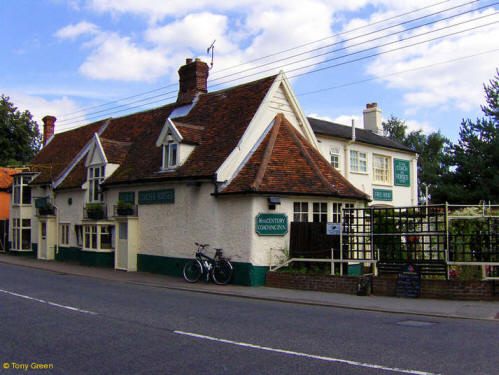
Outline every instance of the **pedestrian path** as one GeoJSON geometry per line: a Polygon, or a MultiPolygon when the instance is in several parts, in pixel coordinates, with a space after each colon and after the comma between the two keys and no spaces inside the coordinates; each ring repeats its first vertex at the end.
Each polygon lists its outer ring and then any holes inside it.
{"type": "Polygon", "coordinates": [[[499,302],[489,301],[464,301],[425,299],[409,299],[392,297],[370,296],[358,296],[345,294],[297,290],[263,287],[249,287],[233,285],[220,286],[201,281],[195,284],[188,284],[182,279],[169,276],[140,272],[128,272],[111,269],[85,266],[65,262],[40,260],[28,257],[0,254],[0,263],[24,267],[29,267],[54,272],[109,280],[118,282],[139,284],[157,287],[237,297],[292,303],[296,303],[383,312],[413,314],[431,317],[442,317],[491,320],[499,323],[499,302]]]}

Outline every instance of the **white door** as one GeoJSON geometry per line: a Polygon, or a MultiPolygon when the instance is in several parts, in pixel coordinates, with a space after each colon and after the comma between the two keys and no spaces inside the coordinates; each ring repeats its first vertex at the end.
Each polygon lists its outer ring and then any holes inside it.
{"type": "Polygon", "coordinates": [[[40,222],[40,256],[38,256],[42,259],[48,259],[48,253],[47,232],[47,223],[45,222],[40,222]]]}
{"type": "Polygon", "coordinates": [[[116,262],[116,268],[121,269],[128,270],[128,222],[119,222],[119,231],[118,246],[118,250],[116,256],[117,257],[116,262]]]}

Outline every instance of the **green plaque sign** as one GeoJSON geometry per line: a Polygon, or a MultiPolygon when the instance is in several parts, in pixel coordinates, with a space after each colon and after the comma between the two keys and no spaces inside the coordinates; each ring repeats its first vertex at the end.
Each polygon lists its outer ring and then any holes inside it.
{"type": "Polygon", "coordinates": [[[133,204],[135,204],[135,192],[119,192],[119,196],[118,200],[121,201],[133,204]]]}
{"type": "Polygon", "coordinates": [[[393,193],[391,190],[377,189],[373,189],[373,199],[375,200],[388,201],[392,201],[393,199],[393,193]]]}
{"type": "Polygon", "coordinates": [[[261,213],[256,216],[256,233],[261,236],[281,236],[285,235],[288,231],[288,219],[286,214],[261,213]]]}
{"type": "Polygon", "coordinates": [[[174,203],[174,189],[165,189],[163,190],[140,191],[138,195],[138,204],[146,204],[169,203],[174,203]]]}
{"type": "Polygon", "coordinates": [[[407,160],[394,159],[394,184],[398,186],[410,186],[410,162],[407,160]]]}

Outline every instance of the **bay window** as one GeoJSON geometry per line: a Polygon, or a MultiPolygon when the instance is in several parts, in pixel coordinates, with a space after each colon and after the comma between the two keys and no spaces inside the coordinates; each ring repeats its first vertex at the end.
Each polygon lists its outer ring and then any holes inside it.
{"type": "Polygon", "coordinates": [[[88,187],[89,197],[88,195],[89,202],[103,202],[103,196],[102,191],[101,184],[104,180],[105,176],[105,166],[98,166],[96,167],[88,167],[88,179],[89,189],[88,187]]]}

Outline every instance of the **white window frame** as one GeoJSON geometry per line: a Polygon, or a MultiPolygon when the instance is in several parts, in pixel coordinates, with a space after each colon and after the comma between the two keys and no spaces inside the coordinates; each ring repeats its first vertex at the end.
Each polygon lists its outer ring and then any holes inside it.
{"type": "Polygon", "coordinates": [[[172,169],[178,166],[179,164],[179,143],[175,142],[171,142],[167,144],[163,144],[163,158],[162,169],[172,169]]]}
{"type": "Polygon", "coordinates": [[[313,202],[312,205],[312,221],[315,222],[326,222],[329,220],[327,219],[328,213],[328,206],[327,202],[313,202]]]}
{"type": "Polygon", "coordinates": [[[100,165],[96,166],[88,166],[88,175],[87,179],[88,183],[88,201],[91,203],[103,203],[103,195],[101,185],[105,178],[105,165],[100,165]],[[98,175],[96,175],[96,171],[98,171],[98,175]]]}
{"type": "Polygon", "coordinates": [[[61,223],[60,225],[61,241],[61,245],[69,245],[69,238],[70,224],[68,223],[61,223]]]}
{"type": "Polygon", "coordinates": [[[341,219],[342,209],[342,203],[338,202],[332,202],[332,222],[335,223],[340,223],[341,219]]]}
{"type": "Polygon", "coordinates": [[[12,221],[12,241],[11,245],[13,250],[20,250],[21,236],[21,232],[20,219],[18,218],[13,218],[12,221]]]}
{"type": "Polygon", "coordinates": [[[384,155],[377,154],[373,154],[373,182],[376,184],[391,185],[392,179],[392,174],[391,167],[392,163],[391,161],[391,157],[384,155]]]}
{"type": "Polygon", "coordinates": [[[31,176],[16,176],[13,178],[12,191],[12,203],[14,206],[25,205],[31,205],[32,200],[31,197],[31,187],[28,185],[31,180],[31,176]],[[29,199],[25,200],[25,190],[29,190],[29,199]]]}
{"type": "Polygon", "coordinates": [[[311,202],[305,202],[299,201],[301,202],[293,202],[293,221],[296,222],[308,222],[309,220],[309,203],[311,202]]]}
{"type": "Polygon", "coordinates": [[[23,251],[32,251],[31,234],[31,227],[32,221],[28,218],[12,218],[12,242],[11,244],[12,250],[23,251]],[[24,248],[24,243],[29,244],[24,248]],[[23,240],[26,236],[28,241],[23,240]]]}
{"type": "Polygon", "coordinates": [[[83,250],[108,252],[113,251],[114,247],[113,243],[113,239],[114,231],[108,231],[109,224],[84,224],[82,229],[83,239],[83,250]],[[102,238],[109,235],[109,242],[104,242],[102,238]],[[105,246],[109,243],[109,247],[105,246]]]}
{"type": "Polygon", "coordinates": [[[366,154],[368,153],[355,150],[350,150],[350,171],[356,173],[360,173],[367,174],[367,163],[368,159],[366,154]]]}
{"type": "Polygon", "coordinates": [[[331,147],[330,145],[330,162],[332,166],[336,169],[339,169],[340,167],[340,147],[336,145],[332,145],[331,147]]]}

